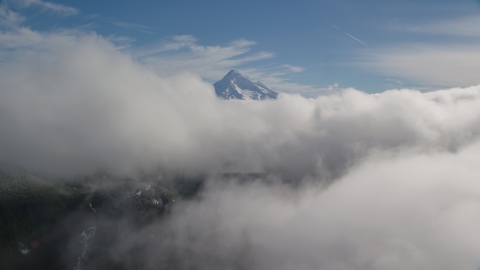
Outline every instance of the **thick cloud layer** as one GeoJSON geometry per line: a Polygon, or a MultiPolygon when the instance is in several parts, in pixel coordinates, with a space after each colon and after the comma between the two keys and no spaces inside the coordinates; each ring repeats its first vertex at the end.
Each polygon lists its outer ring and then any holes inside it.
{"type": "Polygon", "coordinates": [[[294,193],[288,188],[267,186],[257,183],[241,185],[229,184],[212,184],[203,195],[203,200],[177,207],[171,220],[166,224],[155,224],[149,228],[122,238],[121,244],[112,253],[124,262],[146,262],[152,269],[175,260],[174,269],[332,269],[336,270],[433,269],[445,270],[454,269],[477,269],[480,264],[480,184],[478,180],[480,156],[480,143],[458,153],[406,154],[392,158],[384,155],[374,155],[348,175],[324,190],[309,186],[294,193]],[[129,252],[140,247],[145,249],[141,256],[130,257],[129,252]]]}
{"type": "Polygon", "coordinates": [[[413,149],[454,151],[478,138],[480,120],[480,88],[451,89],[424,94],[413,90],[388,91],[377,95],[370,95],[352,89],[315,99],[309,99],[293,95],[283,95],[279,100],[263,102],[221,101],[215,97],[212,87],[194,75],[186,74],[165,78],[160,77],[138,64],[128,55],[122,53],[102,37],[91,34],[65,33],[47,35],[24,30],[7,34],[21,46],[3,49],[0,70],[0,160],[36,172],[67,175],[92,172],[100,168],[119,174],[130,174],[139,170],[145,171],[156,169],[197,173],[232,171],[257,172],[270,172],[287,177],[299,179],[306,176],[333,178],[341,175],[360,158],[371,152],[386,149],[413,149]]]}
{"type": "Polygon", "coordinates": [[[255,102],[218,100],[212,87],[193,74],[182,74],[171,77],[158,76],[98,35],[72,32],[41,34],[23,28],[0,34],[0,162],[22,167],[31,172],[63,177],[85,174],[101,169],[120,175],[133,175],[139,171],[179,172],[189,174],[227,172],[268,172],[272,177],[300,182],[306,178],[313,180],[338,180],[326,188],[320,189],[317,181],[302,182],[294,191],[289,185],[255,182],[245,185],[211,179],[200,199],[177,205],[167,219],[142,230],[125,230],[118,234],[121,245],[112,248],[110,254],[127,266],[141,260],[152,268],[171,263],[177,269],[473,269],[480,264],[480,186],[479,182],[480,86],[423,93],[413,90],[394,90],[372,95],[352,89],[313,99],[284,94],[276,101],[255,102]],[[140,247],[143,252],[132,257],[130,251],[140,247]]]}

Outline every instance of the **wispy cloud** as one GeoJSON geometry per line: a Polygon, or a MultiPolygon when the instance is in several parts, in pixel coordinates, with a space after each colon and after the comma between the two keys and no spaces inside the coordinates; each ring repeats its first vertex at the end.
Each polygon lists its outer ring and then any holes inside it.
{"type": "Polygon", "coordinates": [[[152,68],[161,74],[168,75],[186,71],[198,74],[207,80],[212,82],[220,79],[231,69],[238,69],[250,77],[255,80],[260,80],[268,86],[278,91],[293,93],[299,93],[306,96],[316,96],[320,93],[327,91],[327,88],[319,88],[307,85],[297,83],[289,82],[289,75],[302,72],[305,68],[288,64],[278,65],[270,65],[260,64],[258,62],[273,58],[275,54],[271,52],[262,51],[258,52],[252,52],[252,47],[256,42],[243,39],[237,40],[224,45],[208,46],[200,45],[195,37],[188,35],[183,35],[164,39],[158,42],[132,50],[133,55],[141,62],[152,68]]]}
{"type": "Polygon", "coordinates": [[[126,36],[111,35],[107,37],[107,41],[108,40],[114,44],[118,49],[123,50],[130,48],[131,48],[132,44],[137,41],[135,38],[130,37],[126,36]]]}
{"type": "Polygon", "coordinates": [[[390,29],[416,33],[430,35],[443,35],[448,36],[471,37],[480,37],[480,16],[469,16],[467,17],[463,17],[452,19],[436,21],[432,21],[421,24],[401,24],[393,25],[389,26],[390,29]]]}
{"type": "MultiPolygon", "coordinates": [[[[160,74],[166,76],[187,72],[200,75],[204,79],[212,83],[220,79],[231,69],[237,69],[254,79],[262,82],[279,92],[294,93],[309,97],[315,97],[322,93],[328,92],[328,86],[320,87],[298,83],[291,80],[293,75],[305,71],[304,67],[283,63],[273,64],[265,61],[274,58],[275,53],[267,51],[254,51],[253,46],[257,43],[244,39],[236,40],[226,44],[218,45],[201,45],[196,38],[190,35],[180,35],[162,39],[156,42],[135,47],[136,39],[126,36],[110,35],[105,38],[113,43],[117,48],[131,54],[136,60],[160,74]]],[[[28,47],[38,42],[39,37],[37,32],[21,26],[23,19],[21,15],[10,10],[7,5],[0,5],[0,24],[14,26],[16,34],[12,32],[0,33],[0,47],[28,47]]],[[[21,0],[13,2],[24,8],[31,6],[42,6],[43,9],[48,8],[65,13],[74,9],[68,7],[38,0],[21,0]]],[[[113,24],[122,27],[150,33],[151,27],[139,24],[116,21],[109,21],[113,24]]]]}
{"type": "Polygon", "coordinates": [[[364,55],[361,64],[365,67],[385,75],[396,76],[419,83],[424,83],[437,86],[465,86],[476,85],[480,83],[480,79],[478,75],[480,72],[480,44],[462,45],[444,45],[418,44],[405,44],[401,47],[392,47],[370,51],[364,55]]]}
{"type": "Polygon", "coordinates": [[[20,6],[24,8],[31,7],[37,7],[44,11],[47,11],[56,13],[60,15],[65,16],[74,15],[79,13],[78,9],[76,9],[72,7],[60,4],[38,0],[10,0],[11,2],[20,6]]]}
{"type": "Polygon", "coordinates": [[[305,70],[305,68],[297,66],[290,65],[286,64],[287,65],[283,65],[281,66],[287,68],[291,71],[296,73],[301,72],[305,70]]]}
{"type": "Polygon", "coordinates": [[[348,33],[344,31],[332,24],[330,24],[333,28],[345,34],[353,39],[366,46],[368,46],[368,45],[359,39],[348,33]]]}
{"type": "Polygon", "coordinates": [[[256,68],[249,68],[241,69],[241,72],[245,74],[253,80],[255,81],[259,80],[266,85],[276,91],[293,94],[300,94],[306,97],[316,97],[321,94],[325,94],[333,90],[328,87],[317,87],[310,85],[298,83],[293,82],[289,80],[291,74],[297,72],[292,72],[290,65],[283,65],[279,66],[256,68]]]}
{"type": "Polygon", "coordinates": [[[16,12],[15,12],[11,10],[4,4],[0,4],[0,24],[3,26],[10,26],[17,25],[24,21],[25,18],[16,12]]]}
{"type": "Polygon", "coordinates": [[[184,71],[196,73],[209,80],[216,80],[224,75],[225,70],[245,64],[265,59],[271,58],[275,55],[270,52],[260,52],[252,54],[248,53],[251,49],[254,42],[246,40],[237,40],[223,46],[207,46],[199,45],[194,37],[186,35],[165,39],[153,44],[136,49],[133,53],[139,61],[151,67],[160,73],[165,74],[172,74],[184,71]]]}
{"type": "Polygon", "coordinates": [[[112,25],[113,24],[117,26],[129,29],[132,29],[143,32],[152,34],[154,33],[150,30],[154,30],[152,29],[154,28],[143,25],[134,23],[116,21],[112,21],[112,25]]]}
{"type": "Polygon", "coordinates": [[[372,50],[365,50],[360,62],[363,66],[384,75],[393,76],[407,80],[411,83],[417,83],[445,87],[478,85],[480,81],[478,74],[480,73],[480,16],[467,16],[453,19],[446,19],[414,24],[400,24],[387,26],[390,30],[420,34],[422,37],[421,41],[390,45],[372,50]],[[436,39],[432,40],[433,35],[436,39]]]}

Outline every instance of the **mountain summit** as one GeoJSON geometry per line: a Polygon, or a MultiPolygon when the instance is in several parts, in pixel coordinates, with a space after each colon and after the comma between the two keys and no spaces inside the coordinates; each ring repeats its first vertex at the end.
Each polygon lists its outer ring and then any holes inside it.
{"type": "Polygon", "coordinates": [[[278,95],[278,93],[272,90],[260,82],[252,82],[248,77],[244,76],[235,70],[231,70],[223,79],[215,83],[214,84],[215,91],[218,97],[225,99],[232,99],[253,100],[276,99],[278,95]]]}

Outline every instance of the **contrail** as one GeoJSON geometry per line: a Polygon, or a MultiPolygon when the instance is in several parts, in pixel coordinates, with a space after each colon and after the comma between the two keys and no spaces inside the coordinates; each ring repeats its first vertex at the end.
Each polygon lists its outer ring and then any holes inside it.
{"type": "Polygon", "coordinates": [[[332,27],[345,34],[357,41],[361,43],[366,46],[368,46],[367,44],[357,38],[346,32],[340,29],[339,28],[332,24],[330,24],[332,27]]]}

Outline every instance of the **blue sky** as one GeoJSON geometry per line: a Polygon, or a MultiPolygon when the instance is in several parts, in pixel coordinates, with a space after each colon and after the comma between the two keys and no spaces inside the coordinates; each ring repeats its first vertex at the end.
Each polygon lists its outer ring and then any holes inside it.
{"type": "Polygon", "coordinates": [[[370,93],[380,92],[391,88],[413,88],[425,91],[448,87],[476,85],[480,83],[480,30],[480,2],[471,0],[401,1],[370,0],[366,1],[351,0],[245,1],[118,1],[71,1],[10,0],[2,2],[2,7],[23,17],[21,25],[40,32],[63,31],[95,32],[108,39],[124,52],[130,54],[139,62],[153,69],[160,75],[169,75],[186,71],[198,74],[207,81],[215,82],[231,69],[236,69],[253,78],[260,80],[275,90],[313,96],[333,90],[351,87],[370,93]]]}

